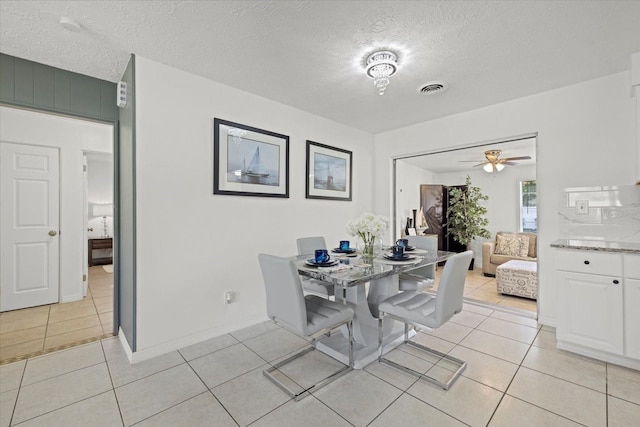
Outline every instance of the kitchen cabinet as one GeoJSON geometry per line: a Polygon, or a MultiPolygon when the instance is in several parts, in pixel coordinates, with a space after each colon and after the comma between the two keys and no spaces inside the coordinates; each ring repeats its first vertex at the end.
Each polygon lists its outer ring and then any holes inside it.
{"type": "Polygon", "coordinates": [[[556,251],[556,280],[558,287],[559,305],[557,327],[558,348],[637,369],[640,369],[640,270],[640,256],[600,251],[561,249],[556,251]]]}
{"type": "Polygon", "coordinates": [[[628,255],[624,255],[624,311],[625,317],[624,321],[625,325],[625,356],[640,360],[640,256],[628,255]]]}

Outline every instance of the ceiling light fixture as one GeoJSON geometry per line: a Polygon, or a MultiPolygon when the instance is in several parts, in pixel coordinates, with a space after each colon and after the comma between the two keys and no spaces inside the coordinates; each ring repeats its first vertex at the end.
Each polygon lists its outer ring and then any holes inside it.
{"type": "Polygon", "coordinates": [[[67,17],[61,17],[59,23],[61,26],[67,30],[74,32],[79,32],[81,31],[81,27],[79,23],[71,18],[67,17]]]}
{"type": "Polygon", "coordinates": [[[384,95],[385,90],[390,81],[389,78],[396,73],[398,65],[397,62],[397,56],[394,52],[387,50],[375,51],[367,57],[366,64],[366,74],[374,80],[374,84],[378,90],[380,95],[384,95]]]}

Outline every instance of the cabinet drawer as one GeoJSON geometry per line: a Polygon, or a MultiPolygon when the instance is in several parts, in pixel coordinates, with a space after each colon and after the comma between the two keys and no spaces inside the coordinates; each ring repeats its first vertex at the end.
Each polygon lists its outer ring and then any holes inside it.
{"type": "Polygon", "coordinates": [[[565,250],[557,250],[556,267],[559,270],[569,271],[582,273],[615,276],[621,277],[623,272],[622,265],[622,255],[615,253],[606,253],[595,251],[565,250]]]}
{"type": "Polygon", "coordinates": [[[640,255],[634,255],[624,254],[624,273],[625,277],[636,279],[640,279],[640,255]]]}

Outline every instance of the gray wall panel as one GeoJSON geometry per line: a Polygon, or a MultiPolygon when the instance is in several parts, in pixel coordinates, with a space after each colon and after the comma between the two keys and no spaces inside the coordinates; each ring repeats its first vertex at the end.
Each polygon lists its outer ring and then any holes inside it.
{"type": "Polygon", "coordinates": [[[71,111],[70,92],[71,82],[71,78],[70,73],[66,72],[62,70],[56,70],[55,75],[54,89],[55,95],[55,109],[59,111],[71,111]]]}
{"type": "Polygon", "coordinates": [[[53,68],[41,64],[35,63],[33,64],[34,76],[34,81],[33,85],[34,91],[34,104],[49,109],[55,109],[55,72],[53,68]]]}
{"type": "Polygon", "coordinates": [[[87,76],[73,73],[71,75],[71,85],[70,96],[71,106],[70,110],[74,113],[82,112],[94,116],[100,116],[101,108],[101,94],[100,81],[87,76]]]}
{"type": "Polygon", "coordinates": [[[25,104],[33,104],[34,100],[34,95],[33,91],[34,85],[33,62],[28,61],[17,58],[15,58],[14,65],[14,97],[15,101],[25,104]]]}
{"type": "Polygon", "coordinates": [[[136,162],[135,105],[135,56],[132,55],[124,74],[122,80],[128,84],[128,96],[126,108],[119,110],[119,150],[117,160],[117,182],[116,201],[117,207],[116,219],[120,238],[116,243],[117,258],[119,275],[118,279],[119,309],[120,327],[133,351],[136,351],[136,203],[136,175],[135,166],[136,162]]]}
{"type": "Polygon", "coordinates": [[[13,57],[8,57],[10,56],[0,54],[0,99],[5,99],[8,101],[14,101],[14,62],[13,57]]]}
{"type": "Polygon", "coordinates": [[[0,102],[11,105],[109,122],[116,122],[118,115],[115,99],[116,87],[114,83],[101,80],[0,53],[0,102]]]}

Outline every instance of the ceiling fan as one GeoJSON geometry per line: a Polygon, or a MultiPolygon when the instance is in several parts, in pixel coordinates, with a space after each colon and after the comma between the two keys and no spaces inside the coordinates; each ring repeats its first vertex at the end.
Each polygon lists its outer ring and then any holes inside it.
{"type": "MultiPolygon", "coordinates": [[[[529,156],[523,156],[504,158],[500,158],[501,150],[488,150],[484,152],[486,160],[479,163],[474,166],[483,166],[483,169],[487,172],[491,174],[494,170],[500,172],[507,165],[511,166],[517,164],[516,161],[523,160],[527,160],[532,158],[529,156]]],[[[475,161],[461,161],[464,162],[477,162],[475,161]]]]}

